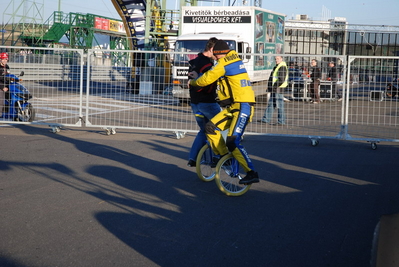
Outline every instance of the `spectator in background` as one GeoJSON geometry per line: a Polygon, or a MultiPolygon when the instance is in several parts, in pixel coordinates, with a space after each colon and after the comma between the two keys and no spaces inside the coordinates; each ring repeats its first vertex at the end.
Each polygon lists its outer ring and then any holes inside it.
{"type": "Polygon", "coordinates": [[[310,75],[311,81],[310,85],[311,103],[315,104],[319,104],[321,102],[320,97],[319,88],[320,84],[321,76],[322,75],[321,70],[318,66],[318,62],[316,59],[312,59],[311,62],[310,75]]]}
{"type": "Polygon", "coordinates": [[[275,57],[276,64],[272,71],[268,81],[268,89],[271,93],[268,103],[267,107],[261,120],[257,121],[270,124],[273,116],[274,110],[276,107],[278,110],[278,116],[277,125],[285,125],[286,123],[285,113],[284,106],[284,97],[283,93],[284,89],[288,86],[288,71],[286,63],[285,63],[280,55],[275,57]]]}
{"type": "Polygon", "coordinates": [[[339,90],[337,86],[338,76],[337,70],[334,61],[330,61],[329,64],[329,69],[327,75],[327,80],[332,82],[333,93],[334,91],[335,93],[335,98],[339,101],[343,100],[342,99],[342,92],[340,91],[339,90]]]}
{"type": "Polygon", "coordinates": [[[9,91],[8,90],[7,83],[5,76],[5,75],[9,73],[9,69],[10,69],[7,63],[8,61],[8,54],[6,53],[0,53],[0,117],[4,116],[2,115],[4,107],[5,97],[5,92],[9,91]]]}

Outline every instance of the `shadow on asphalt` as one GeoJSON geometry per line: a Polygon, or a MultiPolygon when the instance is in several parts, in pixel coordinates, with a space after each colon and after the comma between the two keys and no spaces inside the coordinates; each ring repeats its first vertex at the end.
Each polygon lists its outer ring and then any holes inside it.
{"type": "MultiPolygon", "coordinates": [[[[104,228],[125,244],[159,266],[365,266],[369,265],[373,233],[375,227],[381,215],[398,212],[399,202],[397,173],[392,166],[394,157],[398,155],[399,146],[390,144],[380,144],[378,150],[371,150],[367,143],[322,139],[317,147],[312,147],[305,138],[246,136],[244,143],[262,179],[261,183],[253,185],[248,193],[238,198],[224,196],[213,182],[205,183],[197,179],[193,169],[185,167],[190,142],[181,142],[162,133],[133,132],[134,139],[122,140],[91,140],[87,137],[77,138],[66,133],[54,134],[37,127],[20,126],[26,134],[56,140],[58,144],[73,145],[77,155],[92,155],[81,176],[71,165],[60,163],[39,164],[43,178],[51,179],[110,204],[114,209],[94,212],[93,216],[104,228]],[[56,175],[50,175],[48,170],[69,176],[68,180],[57,180],[56,175]],[[149,150],[143,155],[142,148],[149,150]],[[85,179],[86,175],[96,179],[85,179]]],[[[15,163],[3,161],[0,168],[4,171],[24,166],[25,162],[15,163]]],[[[24,266],[4,257],[0,262],[7,262],[6,266],[24,266]]]]}

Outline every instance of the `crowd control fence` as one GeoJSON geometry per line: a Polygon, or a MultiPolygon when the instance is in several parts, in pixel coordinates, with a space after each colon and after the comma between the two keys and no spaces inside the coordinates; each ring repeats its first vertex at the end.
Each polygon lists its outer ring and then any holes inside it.
{"type": "MultiPolygon", "coordinates": [[[[76,49],[19,47],[0,47],[0,50],[8,52],[10,69],[13,74],[24,73],[22,84],[30,91],[32,98],[28,100],[36,111],[33,121],[19,121],[14,118],[3,118],[9,107],[5,107],[0,123],[7,124],[48,124],[55,133],[63,126],[76,127],[93,127],[103,129],[108,134],[115,134],[118,129],[161,130],[174,132],[177,138],[182,138],[188,132],[196,133],[198,129],[187,97],[182,97],[187,91],[187,63],[174,60],[180,58],[192,59],[198,53],[156,51],[76,49]]],[[[246,54],[241,57],[251,77],[256,77],[257,81],[252,83],[256,96],[255,114],[251,123],[247,126],[246,134],[268,135],[309,138],[312,145],[317,145],[320,139],[363,140],[371,143],[373,150],[378,142],[397,142],[399,138],[399,118],[398,67],[399,57],[375,57],[328,55],[283,55],[289,69],[289,86],[283,90],[286,125],[277,125],[278,109],[274,111],[273,119],[270,124],[259,122],[262,118],[269,99],[268,82],[271,71],[275,63],[273,54],[246,54]],[[319,105],[312,102],[311,59],[316,59],[322,74],[320,79],[319,94],[322,101],[319,105]],[[336,71],[335,75],[331,76],[330,62],[334,62],[336,71]]]]}

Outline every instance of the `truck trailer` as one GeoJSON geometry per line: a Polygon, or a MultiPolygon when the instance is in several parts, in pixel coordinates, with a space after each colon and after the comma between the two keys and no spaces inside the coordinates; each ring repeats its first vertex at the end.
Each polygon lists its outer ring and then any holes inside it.
{"type": "MultiPolygon", "coordinates": [[[[284,24],[286,15],[260,8],[251,6],[182,6],[180,32],[175,44],[175,53],[173,58],[172,73],[173,88],[172,93],[174,97],[179,98],[181,102],[189,100],[188,79],[188,61],[196,57],[199,52],[203,51],[205,45],[209,38],[214,37],[226,41],[231,49],[236,50],[240,55],[248,72],[252,83],[263,81],[268,79],[271,71],[275,64],[273,54],[284,54],[284,24]]],[[[262,92],[254,92],[258,95],[264,93],[264,89],[262,92]]]]}

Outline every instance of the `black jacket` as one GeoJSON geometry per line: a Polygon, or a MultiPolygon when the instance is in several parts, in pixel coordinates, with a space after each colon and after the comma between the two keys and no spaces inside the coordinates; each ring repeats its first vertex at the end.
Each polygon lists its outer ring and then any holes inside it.
{"type": "Polygon", "coordinates": [[[332,79],[330,80],[333,81],[337,81],[338,77],[337,74],[337,70],[335,66],[333,67],[331,67],[328,71],[328,78],[332,79]]]}
{"type": "Polygon", "coordinates": [[[5,75],[9,73],[9,69],[10,69],[7,63],[5,66],[1,66],[0,64],[0,90],[1,90],[5,87],[6,87],[8,83],[5,77],[5,75]]]}
{"type": "MultiPolygon", "coordinates": [[[[216,82],[204,87],[189,86],[190,92],[191,103],[196,104],[201,103],[199,102],[206,103],[216,103],[216,82]]],[[[211,69],[213,65],[213,61],[209,58],[205,56],[201,53],[194,59],[189,61],[189,72],[195,71],[199,74],[204,73],[210,69],[211,69]]]]}
{"type": "Polygon", "coordinates": [[[321,69],[317,66],[313,67],[311,69],[310,79],[311,77],[312,81],[313,82],[320,81],[321,79],[322,74],[321,69]]]}

